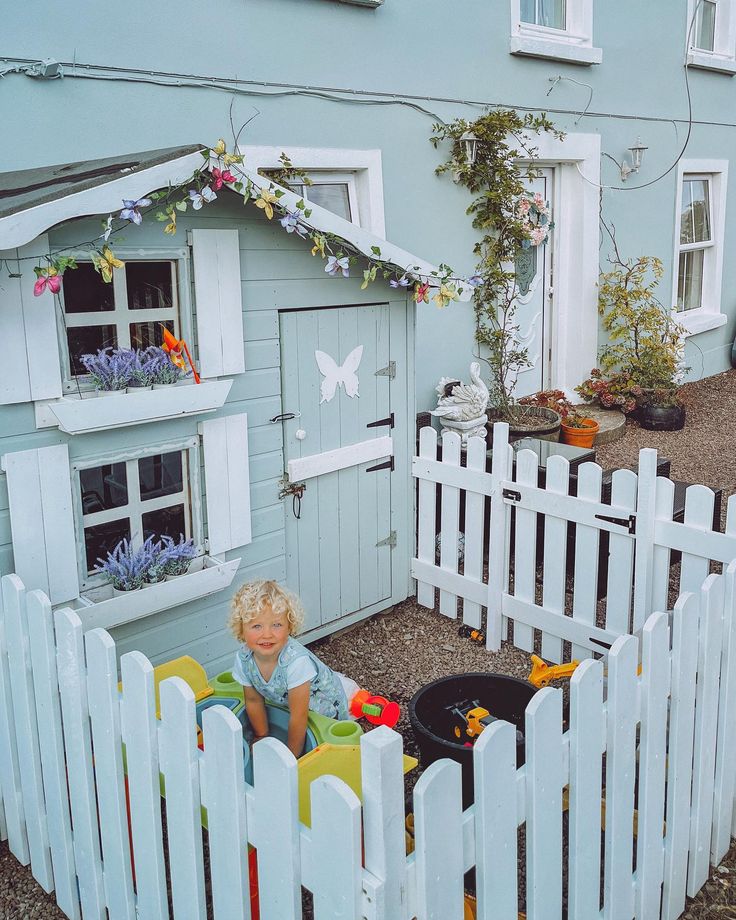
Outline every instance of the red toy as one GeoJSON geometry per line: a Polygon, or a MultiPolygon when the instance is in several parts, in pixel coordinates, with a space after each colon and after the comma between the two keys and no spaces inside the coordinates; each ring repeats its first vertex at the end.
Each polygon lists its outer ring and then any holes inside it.
{"type": "Polygon", "coordinates": [[[364,717],[373,725],[385,725],[390,728],[394,728],[400,717],[400,706],[395,702],[391,702],[382,696],[370,695],[367,690],[361,689],[355,693],[350,702],[350,713],[357,718],[364,717]]]}

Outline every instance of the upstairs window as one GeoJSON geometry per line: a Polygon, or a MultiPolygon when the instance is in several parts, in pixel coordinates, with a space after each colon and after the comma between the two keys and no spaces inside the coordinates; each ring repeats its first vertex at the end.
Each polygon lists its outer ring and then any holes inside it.
{"type": "Polygon", "coordinates": [[[511,0],[511,22],[510,53],[517,55],[530,56],[584,65],[600,63],[602,59],[602,50],[593,46],[593,0],[511,0]]]}
{"type": "Polygon", "coordinates": [[[688,65],[729,74],[736,74],[736,0],[688,0],[687,34],[688,44],[688,65]]]}
{"type": "Polygon", "coordinates": [[[144,348],[162,343],[162,325],[178,336],[179,330],[179,312],[176,261],[125,261],[125,268],[114,271],[112,283],[105,283],[91,262],[78,261],[78,268],[64,273],[62,289],[64,336],[64,374],[67,390],[76,389],[76,379],[86,374],[80,356],[105,348],[144,348]]]}
{"type": "Polygon", "coordinates": [[[703,305],[703,288],[704,268],[709,250],[713,248],[710,177],[685,175],[683,179],[681,193],[679,262],[678,271],[677,310],[682,311],[700,309],[703,305]]]}
{"type": "Polygon", "coordinates": [[[566,30],[566,0],[521,0],[521,20],[526,23],[559,30],[566,30]]]}

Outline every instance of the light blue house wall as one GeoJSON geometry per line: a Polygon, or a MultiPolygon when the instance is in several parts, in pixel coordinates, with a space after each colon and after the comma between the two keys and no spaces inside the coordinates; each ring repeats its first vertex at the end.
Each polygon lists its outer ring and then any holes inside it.
{"type": "MultiPolygon", "coordinates": [[[[104,5],[80,3],[75,14],[57,18],[55,5],[40,3],[35,22],[54,24],[29,28],[27,6],[11,4],[4,16],[4,71],[50,57],[62,62],[65,76],[50,82],[12,71],[0,82],[0,116],[5,142],[0,147],[0,170],[12,170],[227,138],[248,118],[241,145],[380,150],[386,238],[435,263],[447,262],[459,272],[472,273],[474,235],[465,211],[469,196],[448,177],[433,174],[445,154],[429,144],[433,121],[476,117],[490,104],[546,112],[571,141],[580,134],[597,139],[603,156],[567,168],[573,178],[583,173],[599,204],[624,256],[657,255],[665,264],[661,301],[672,304],[679,158],[689,130],[684,60],[688,2],[594,2],[593,46],[602,49],[602,63],[589,66],[510,54],[511,0],[470,0],[460,5],[438,0],[387,0],[377,9],[323,0],[258,0],[206,8],[189,0],[178,3],[175,17],[167,6],[133,0],[113,16],[104,5]],[[638,135],[648,147],[640,173],[622,184],[617,165],[638,135]]],[[[280,261],[271,302],[245,325],[246,366],[223,412],[247,407],[252,428],[251,459],[254,543],[243,551],[241,578],[258,573],[283,578],[283,509],[273,499],[273,488],[283,469],[278,432],[265,420],[280,410],[276,307],[284,304],[285,263],[280,261]]],[[[431,408],[437,377],[465,374],[473,352],[473,313],[469,304],[455,304],[441,311],[431,304],[415,308],[416,411],[431,408]]],[[[120,638],[160,659],[185,647],[207,662],[221,663],[231,647],[221,628],[227,598],[216,597],[119,630],[120,638]]],[[[685,158],[730,161],[736,153],[733,123],[735,84],[728,74],[689,68],[693,118],[685,158]]],[[[727,257],[735,240],[736,177],[731,176],[727,189],[721,307],[726,324],[688,339],[687,358],[695,378],[726,369],[736,323],[736,263],[727,257]]],[[[30,404],[0,408],[1,452],[49,443],[63,436],[36,430],[30,404]]],[[[295,261],[310,304],[363,302],[357,283],[324,278],[320,266],[306,258],[295,261]]],[[[577,252],[599,250],[598,221],[587,219],[567,242],[569,265],[577,252]]],[[[4,476],[0,476],[0,562],[3,571],[13,570],[4,476]]],[[[248,214],[270,256],[301,246],[248,214]]],[[[588,282],[584,301],[561,304],[574,330],[577,310],[595,327],[595,284],[588,282]]],[[[154,436],[154,431],[128,429],[94,436],[83,449],[94,450],[95,438],[123,446],[154,436]]],[[[232,203],[219,202],[210,213],[238,228],[250,226],[232,203]]],[[[137,231],[141,245],[166,245],[158,223],[137,231]]],[[[52,232],[51,242],[84,237],[82,223],[52,232]]],[[[611,248],[605,234],[599,242],[602,269],[611,248]]],[[[246,254],[242,264],[248,272],[254,259],[246,254]]],[[[569,162],[562,151],[552,165],[569,162]]]]}

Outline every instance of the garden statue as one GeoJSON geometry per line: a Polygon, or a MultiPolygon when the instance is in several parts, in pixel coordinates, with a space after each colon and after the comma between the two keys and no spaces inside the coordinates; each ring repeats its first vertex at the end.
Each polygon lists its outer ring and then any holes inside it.
{"type": "Polygon", "coordinates": [[[461,435],[462,445],[466,446],[468,437],[485,437],[487,416],[486,411],[489,400],[489,391],[480,374],[480,364],[474,361],[470,366],[470,384],[444,377],[440,379],[437,387],[438,401],[437,407],[431,414],[441,419],[442,431],[456,431],[461,435]]]}

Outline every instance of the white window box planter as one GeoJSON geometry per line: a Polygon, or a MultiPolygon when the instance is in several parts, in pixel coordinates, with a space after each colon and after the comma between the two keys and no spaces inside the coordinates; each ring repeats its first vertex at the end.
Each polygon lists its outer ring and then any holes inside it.
{"type": "Polygon", "coordinates": [[[169,580],[121,595],[114,595],[111,584],[94,588],[82,594],[74,605],[85,629],[100,628],[109,629],[209,595],[224,589],[230,585],[241,560],[237,559],[223,561],[214,557],[204,556],[192,561],[189,571],[185,574],[169,580]]]}
{"type": "Polygon", "coordinates": [[[71,435],[129,426],[213,411],[223,406],[232,385],[232,379],[223,379],[183,385],[179,384],[166,388],[102,397],[94,393],[65,396],[58,399],[36,404],[36,428],[57,427],[71,435]]]}

